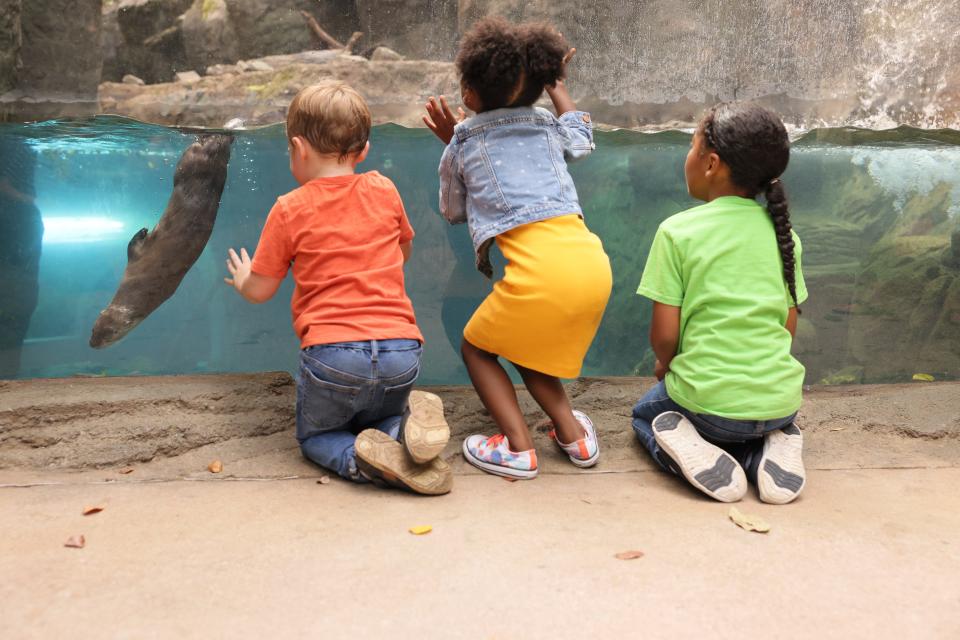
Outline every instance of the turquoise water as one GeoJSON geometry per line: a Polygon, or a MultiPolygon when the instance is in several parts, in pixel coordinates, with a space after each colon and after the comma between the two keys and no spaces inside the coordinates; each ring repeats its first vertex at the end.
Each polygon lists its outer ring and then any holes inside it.
{"type": "MultiPolygon", "coordinates": [[[[255,247],[261,226],[276,196],[295,187],[287,167],[285,138],[279,126],[240,133],[234,147],[219,215],[210,243],[173,296],[122,341],[101,351],[87,345],[94,320],[113,295],[124,271],[128,239],[141,227],[152,228],[166,206],[176,161],[193,136],[192,132],[107,116],[89,120],[0,126],[0,355],[6,363],[5,377],[153,374],[294,369],[297,351],[288,305],[292,286],[288,280],[275,299],[261,307],[247,304],[222,282],[227,247],[255,247]],[[30,322],[21,343],[16,324],[30,322]]],[[[881,382],[907,380],[917,372],[950,379],[960,375],[960,131],[818,129],[797,140],[786,179],[796,227],[804,242],[804,266],[811,297],[804,309],[795,352],[808,369],[808,382],[881,382]]],[[[613,297],[584,369],[584,375],[648,374],[652,361],[646,341],[651,304],[634,294],[653,233],[662,219],[694,204],[686,194],[681,170],[690,135],[676,131],[652,134],[618,131],[597,133],[597,153],[572,168],[589,227],[602,238],[616,274],[613,297]]],[[[436,167],[443,147],[426,131],[387,125],[374,128],[370,157],[362,167],[382,172],[397,183],[417,235],[407,273],[408,288],[426,337],[423,383],[465,383],[468,379],[457,355],[461,328],[491,286],[475,269],[466,227],[451,227],[438,215],[436,167]]]]}

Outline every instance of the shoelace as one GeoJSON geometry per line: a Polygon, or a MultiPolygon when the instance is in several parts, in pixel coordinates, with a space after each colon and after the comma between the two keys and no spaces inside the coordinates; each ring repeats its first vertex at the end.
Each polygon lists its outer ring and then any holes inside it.
{"type": "Polygon", "coordinates": [[[499,446],[505,438],[505,434],[500,433],[495,435],[488,438],[486,443],[488,447],[495,448],[499,446]]]}

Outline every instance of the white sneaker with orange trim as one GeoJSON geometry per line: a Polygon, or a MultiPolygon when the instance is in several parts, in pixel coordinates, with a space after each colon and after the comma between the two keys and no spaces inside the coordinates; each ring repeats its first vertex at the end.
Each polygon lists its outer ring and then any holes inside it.
{"type": "Polygon", "coordinates": [[[463,445],[463,453],[466,460],[475,467],[492,474],[511,478],[524,479],[534,479],[538,473],[536,450],[532,449],[525,451],[517,452],[510,450],[507,439],[503,433],[488,437],[480,435],[472,435],[465,439],[463,445]]]}
{"type": "Polygon", "coordinates": [[[586,468],[594,466],[599,461],[599,444],[594,426],[591,419],[581,411],[574,410],[573,415],[584,429],[585,437],[568,444],[561,443],[553,428],[548,434],[568,456],[571,462],[576,466],[586,468]]]}

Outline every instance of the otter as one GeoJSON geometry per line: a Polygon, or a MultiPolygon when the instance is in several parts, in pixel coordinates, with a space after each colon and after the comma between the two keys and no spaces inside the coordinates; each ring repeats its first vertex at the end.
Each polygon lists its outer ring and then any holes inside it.
{"type": "Polygon", "coordinates": [[[127,251],[128,261],[122,280],[110,304],[102,311],[94,324],[89,344],[94,348],[104,348],[120,340],[174,293],[182,280],[204,249],[213,229],[227,175],[227,167],[233,135],[217,133],[201,135],[182,154],[174,173],[173,190],[164,213],[152,231],[140,229],[129,242],[127,251]]]}

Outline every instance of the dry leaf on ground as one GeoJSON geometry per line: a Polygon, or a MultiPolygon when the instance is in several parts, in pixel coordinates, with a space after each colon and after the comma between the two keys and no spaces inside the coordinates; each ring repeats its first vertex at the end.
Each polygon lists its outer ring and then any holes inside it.
{"type": "Polygon", "coordinates": [[[324,476],[320,477],[317,481],[318,484],[327,484],[331,481],[330,480],[329,476],[324,476]]]}
{"type": "Polygon", "coordinates": [[[833,432],[837,432],[842,431],[846,428],[844,427],[839,427],[835,428],[831,428],[830,431],[833,432]]]}
{"type": "Polygon", "coordinates": [[[629,550],[631,551],[626,551],[615,554],[615,558],[623,560],[630,560],[642,558],[644,556],[644,552],[636,550],[629,550]]]}
{"type": "Polygon", "coordinates": [[[104,510],[105,507],[101,506],[85,506],[82,512],[84,516],[91,515],[98,513],[104,510]]]}
{"type": "Polygon", "coordinates": [[[72,536],[65,542],[64,546],[70,548],[84,548],[85,544],[85,538],[82,534],[77,536],[72,536]]]}
{"type": "Polygon", "coordinates": [[[518,479],[510,477],[504,476],[500,476],[502,479],[508,482],[516,482],[517,480],[518,479]]]}
{"type": "Polygon", "coordinates": [[[120,470],[119,473],[122,474],[126,475],[134,472],[134,468],[130,467],[127,467],[120,470]]]}
{"type": "Polygon", "coordinates": [[[731,520],[740,527],[748,531],[755,531],[761,533],[765,533],[769,532],[771,528],[770,524],[758,516],[745,514],[741,512],[735,507],[731,507],[728,515],[731,520]]]}
{"type": "Polygon", "coordinates": [[[420,526],[415,526],[410,528],[409,531],[411,534],[418,535],[422,535],[430,533],[432,530],[432,526],[428,525],[422,525],[420,526]]]}
{"type": "Polygon", "coordinates": [[[215,460],[208,464],[208,470],[212,473],[218,473],[222,472],[223,466],[222,462],[219,460],[215,460]]]}

